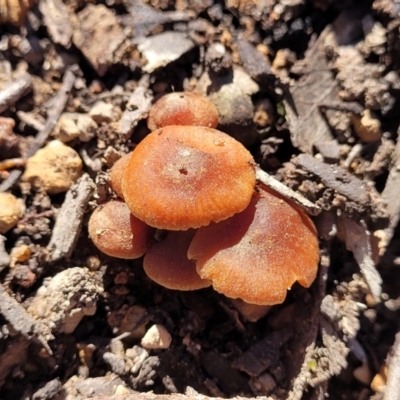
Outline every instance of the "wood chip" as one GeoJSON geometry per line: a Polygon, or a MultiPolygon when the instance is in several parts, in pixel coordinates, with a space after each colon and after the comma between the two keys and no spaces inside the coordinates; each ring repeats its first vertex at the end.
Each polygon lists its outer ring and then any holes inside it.
{"type": "Polygon", "coordinates": [[[138,47],[139,50],[147,60],[147,62],[143,67],[143,71],[150,73],[161,67],[163,67],[178,59],[183,55],[193,49],[195,45],[187,36],[185,33],[171,31],[167,31],[160,34],[143,39],[139,42],[138,47]]]}
{"type": "Polygon", "coordinates": [[[121,119],[120,124],[119,134],[125,140],[129,139],[135,126],[137,125],[140,120],[147,118],[148,113],[152,103],[153,97],[148,90],[149,82],[149,78],[150,77],[146,76],[140,80],[138,86],[134,91],[130,97],[127,104],[124,112],[121,119]]]}
{"type": "Polygon", "coordinates": [[[20,78],[11,83],[0,91],[0,114],[7,109],[22,97],[28,93],[32,90],[32,80],[31,76],[27,74],[23,74],[20,78]]]}
{"type": "Polygon", "coordinates": [[[83,10],[78,13],[78,18],[79,22],[77,27],[74,27],[73,42],[84,55],[99,75],[103,77],[111,65],[120,61],[116,55],[121,49],[125,41],[125,35],[120,25],[118,20],[113,12],[105,6],[101,4],[96,5],[92,4],[88,4],[83,10]]]}
{"type": "Polygon", "coordinates": [[[292,161],[297,165],[319,177],[324,185],[333,189],[337,192],[358,203],[366,206],[370,201],[367,184],[357,178],[341,167],[328,165],[318,160],[307,154],[301,154],[292,161]]]}
{"type": "Polygon", "coordinates": [[[80,233],[82,224],[83,217],[85,213],[87,205],[95,188],[94,183],[88,174],[84,174],[71,189],[67,192],[65,200],[62,206],[56,221],[50,241],[47,248],[51,253],[51,261],[55,261],[65,257],[70,257],[80,233]]]}

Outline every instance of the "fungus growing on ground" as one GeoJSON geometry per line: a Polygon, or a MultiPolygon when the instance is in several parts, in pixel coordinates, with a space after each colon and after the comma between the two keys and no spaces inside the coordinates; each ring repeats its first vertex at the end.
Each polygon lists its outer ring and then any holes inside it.
{"type": "Polygon", "coordinates": [[[207,225],[212,221],[219,222],[245,209],[251,200],[255,184],[255,171],[253,158],[246,148],[230,136],[216,130],[204,127],[168,126],[151,133],[135,148],[128,162],[123,176],[122,189],[125,200],[132,214],[149,225],[160,229],[177,230],[185,230],[207,225]]]}
{"type": "Polygon", "coordinates": [[[119,258],[128,259],[133,259],[141,257],[146,251],[151,244],[154,234],[154,229],[150,227],[132,215],[124,202],[116,200],[112,200],[100,206],[91,214],[88,227],[90,237],[97,248],[107,255],[119,258]]]}
{"type": "Polygon", "coordinates": [[[151,107],[147,121],[148,128],[152,131],[166,126],[173,125],[198,126],[203,126],[211,128],[216,128],[218,124],[219,115],[216,107],[211,101],[199,94],[187,92],[174,92],[166,95],[162,97],[151,107]]]}
{"type": "Polygon", "coordinates": [[[319,255],[317,232],[312,222],[305,213],[274,192],[262,186],[259,192],[255,193],[250,204],[245,211],[217,224],[211,224],[198,230],[188,250],[188,258],[196,260],[197,270],[201,278],[210,280],[215,290],[231,298],[239,298],[250,304],[269,305],[283,303],[287,291],[297,280],[303,287],[309,287],[316,277],[319,255]]]}
{"type": "Polygon", "coordinates": [[[196,231],[192,229],[187,231],[170,231],[166,233],[166,237],[161,241],[152,245],[144,257],[143,266],[146,273],[152,280],[167,288],[177,290],[195,290],[207,287],[211,285],[210,281],[201,279],[196,270],[196,266],[195,262],[189,260],[187,256],[187,251],[190,244],[196,231]]]}
{"type": "Polygon", "coordinates": [[[114,192],[122,199],[124,199],[122,188],[122,178],[128,162],[132,153],[124,154],[119,160],[118,159],[112,167],[110,171],[109,180],[110,185],[114,192]]]}

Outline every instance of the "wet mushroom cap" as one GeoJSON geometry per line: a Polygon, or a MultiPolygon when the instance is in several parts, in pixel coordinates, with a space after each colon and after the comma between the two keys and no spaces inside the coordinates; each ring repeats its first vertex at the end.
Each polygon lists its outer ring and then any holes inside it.
{"type": "Polygon", "coordinates": [[[146,251],[152,242],[155,230],[144,223],[132,215],[124,202],[117,200],[112,200],[96,208],[90,218],[88,226],[89,235],[96,247],[104,253],[110,256],[125,259],[133,259],[141,257],[146,251]]]}
{"type": "Polygon", "coordinates": [[[168,231],[165,238],[160,242],[153,244],[147,252],[143,261],[143,266],[146,273],[152,280],[169,289],[186,291],[189,290],[196,290],[210,286],[210,281],[201,279],[196,270],[196,263],[187,259],[187,251],[190,244],[196,231],[192,229],[187,231],[168,231]]]}
{"type": "Polygon", "coordinates": [[[219,116],[216,106],[209,100],[200,94],[188,92],[176,92],[170,93],[160,98],[150,109],[147,121],[148,128],[152,131],[169,125],[204,126],[212,128],[217,128],[219,116]]]}
{"type": "Polygon", "coordinates": [[[125,170],[122,185],[124,198],[133,215],[153,227],[170,230],[185,230],[207,225],[212,221],[218,222],[244,210],[250,202],[255,184],[254,160],[245,147],[229,136],[216,130],[204,127],[168,126],[151,133],[135,148],[125,170]]]}
{"type": "Polygon", "coordinates": [[[309,287],[316,277],[319,257],[319,251],[316,228],[304,212],[264,186],[259,192],[254,195],[250,204],[245,211],[217,224],[211,224],[198,230],[188,250],[188,258],[196,260],[197,270],[201,278],[211,280],[214,289],[230,298],[239,298],[250,304],[269,305],[283,303],[287,292],[297,280],[303,287],[309,287]]]}
{"type": "Polygon", "coordinates": [[[118,160],[115,163],[112,167],[110,171],[110,175],[109,182],[111,187],[116,194],[122,199],[124,199],[122,189],[122,180],[124,171],[132,153],[128,153],[123,156],[118,160]]]}

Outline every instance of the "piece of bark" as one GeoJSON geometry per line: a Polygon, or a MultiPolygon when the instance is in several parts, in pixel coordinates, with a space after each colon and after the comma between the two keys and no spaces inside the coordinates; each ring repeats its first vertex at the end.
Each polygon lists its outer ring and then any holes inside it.
{"type": "Polygon", "coordinates": [[[10,261],[10,257],[7,252],[5,248],[5,243],[6,239],[4,236],[0,235],[0,272],[9,265],[10,261]]]}
{"type": "Polygon", "coordinates": [[[52,353],[47,341],[53,339],[49,329],[40,322],[35,320],[25,309],[22,305],[9,295],[2,285],[0,285],[0,312],[5,319],[9,322],[13,329],[19,332],[24,336],[29,339],[33,337],[37,338],[50,355],[52,353]]]}
{"type": "MultiPolygon", "coordinates": [[[[62,85],[60,91],[53,97],[51,112],[49,109],[48,117],[43,128],[36,136],[33,143],[29,149],[26,156],[28,158],[35,154],[38,149],[42,147],[55,127],[60,116],[66,104],[68,97],[68,95],[74,84],[75,80],[75,76],[71,69],[67,69],[64,75],[62,85]]],[[[4,192],[12,187],[22,174],[22,170],[12,170],[8,178],[3,181],[0,185],[0,192],[4,192]]]]}
{"type": "Polygon", "coordinates": [[[333,102],[337,99],[338,91],[337,85],[325,59],[324,42],[329,31],[328,27],[321,35],[311,48],[306,52],[305,59],[301,61],[305,68],[305,73],[300,79],[287,89],[290,95],[286,97],[284,103],[292,141],[295,146],[305,153],[312,153],[313,147],[316,143],[328,141],[333,139],[330,129],[323,116],[320,111],[320,104],[333,102]]]}
{"type": "Polygon", "coordinates": [[[120,61],[117,53],[123,52],[125,39],[125,35],[114,13],[104,5],[100,4],[96,5],[92,4],[88,4],[83,10],[78,13],[78,21],[77,25],[74,29],[72,40],[75,45],[83,54],[100,76],[104,76],[110,66],[120,61]]]}
{"type": "Polygon", "coordinates": [[[130,97],[126,106],[126,108],[122,116],[120,123],[119,133],[121,137],[125,140],[129,139],[135,126],[137,125],[140,120],[147,118],[149,110],[152,104],[153,97],[148,89],[149,79],[147,75],[140,80],[138,86],[134,91],[130,97]]]}
{"type": "Polygon", "coordinates": [[[270,175],[261,169],[256,167],[256,176],[257,180],[261,182],[270,188],[276,191],[285,197],[294,202],[308,213],[312,215],[317,215],[322,211],[319,207],[304,197],[300,194],[294,191],[270,175]]]}
{"type": "Polygon", "coordinates": [[[94,183],[88,174],[84,174],[68,191],[63,204],[57,218],[50,241],[47,247],[51,254],[51,261],[55,261],[65,257],[69,257],[74,249],[75,244],[78,239],[81,230],[83,217],[86,211],[87,205],[95,188],[94,183]]]}
{"type": "Polygon", "coordinates": [[[68,14],[68,10],[64,3],[60,0],[41,0],[39,3],[39,9],[43,16],[44,24],[53,42],[61,45],[67,48],[70,48],[73,31],[72,27],[70,23],[68,14]]]}
{"type": "Polygon", "coordinates": [[[250,76],[256,81],[262,84],[268,84],[269,80],[272,84],[275,80],[275,75],[271,71],[271,65],[268,59],[252,45],[249,41],[245,40],[237,40],[237,47],[243,66],[250,76]]]}
{"type": "Polygon", "coordinates": [[[383,400],[400,400],[400,346],[400,333],[397,333],[395,337],[395,341],[391,351],[389,364],[388,367],[389,371],[383,398],[383,400]]]}
{"type": "Polygon", "coordinates": [[[130,26],[133,30],[133,36],[136,38],[144,37],[153,32],[159,27],[167,23],[187,21],[193,18],[194,14],[189,11],[165,11],[161,12],[153,8],[146,4],[141,0],[123,0],[123,3],[130,14],[132,19],[130,26]]]}
{"type": "Polygon", "coordinates": [[[385,202],[387,206],[386,209],[389,216],[389,226],[385,230],[385,240],[388,245],[394,234],[396,228],[400,219],[400,198],[399,194],[400,180],[400,141],[398,138],[392,158],[392,165],[390,169],[388,178],[384,189],[382,193],[382,198],[385,202]]]}
{"type": "Polygon", "coordinates": [[[32,90],[32,79],[29,74],[26,73],[0,91],[0,114],[7,109],[18,100],[32,90]]]}
{"type": "Polygon", "coordinates": [[[318,160],[307,154],[301,154],[292,161],[298,166],[319,177],[326,186],[345,196],[355,202],[365,206],[370,202],[370,198],[367,185],[362,181],[355,177],[347,171],[339,166],[334,166],[328,165],[318,160]]]}
{"type": "Polygon", "coordinates": [[[143,70],[146,72],[151,73],[159,68],[164,67],[172,62],[177,60],[196,46],[193,41],[189,39],[185,33],[171,31],[167,31],[157,35],[142,39],[139,41],[138,48],[147,61],[143,66],[143,70]]]}

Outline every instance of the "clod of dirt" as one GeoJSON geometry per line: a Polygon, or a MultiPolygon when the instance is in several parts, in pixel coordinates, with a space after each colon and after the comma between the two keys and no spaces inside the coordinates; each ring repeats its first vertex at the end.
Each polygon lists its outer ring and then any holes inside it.
{"type": "Polygon", "coordinates": [[[97,126],[96,122],[90,116],[86,114],[76,113],[63,113],[60,118],[54,133],[54,136],[61,141],[65,143],[73,140],[77,138],[82,142],[86,142],[90,140],[94,137],[97,126]]]}
{"type": "Polygon", "coordinates": [[[103,288],[99,282],[94,278],[87,268],[74,267],[64,270],[45,282],[39,289],[29,305],[28,312],[37,319],[54,331],[62,332],[67,334],[73,332],[84,316],[89,315],[93,315],[96,311],[96,304],[99,295],[103,292],[103,288]]]}
{"type": "Polygon", "coordinates": [[[25,206],[23,200],[18,198],[13,195],[9,193],[0,193],[0,232],[2,235],[17,225],[18,220],[21,218],[25,211],[25,206]]]}
{"type": "Polygon", "coordinates": [[[23,180],[30,182],[34,186],[43,188],[48,194],[55,194],[67,191],[74,182],[78,179],[81,174],[82,166],[82,162],[77,152],[73,149],[63,144],[61,141],[53,140],[40,150],[33,156],[27,160],[26,169],[23,175],[23,180]]]}
{"type": "Polygon", "coordinates": [[[147,349],[168,349],[171,343],[172,339],[171,335],[169,333],[166,328],[161,325],[156,324],[151,327],[146,333],[144,337],[142,338],[141,343],[142,346],[147,349]]]}
{"type": "Polygon", "coordinates": [[[123,54],[126,48],[125,41],[125,35],[114,13],[105,6],[101,4],[97,5],[89,4],[78,14],[78,21],[74,27],[73,42],[77,48],[81,51],[88,60],[99,75],[102,76],[106,73],[110,66],[120,61],[123,54]]]}

